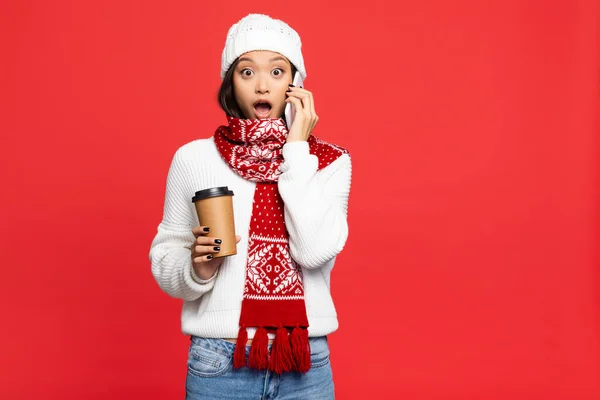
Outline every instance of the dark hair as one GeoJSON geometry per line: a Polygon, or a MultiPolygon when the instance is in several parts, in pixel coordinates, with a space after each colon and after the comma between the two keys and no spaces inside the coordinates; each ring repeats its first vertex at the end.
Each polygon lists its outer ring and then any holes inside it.
{"type": "MultiPolygon", "coordinates": [[[[233,77],[236,68],[239,62],[239,58],[237,58],[229,68],[224,77],[219,90],[218,99],[220,106],[227,115],[233,117],[242,119],[246,118],[236,101],[234,93],[233,77]]],[[[290,63],[291,67],[292,77],[296,74],[296,69],[294,65],[290,63]]]]}

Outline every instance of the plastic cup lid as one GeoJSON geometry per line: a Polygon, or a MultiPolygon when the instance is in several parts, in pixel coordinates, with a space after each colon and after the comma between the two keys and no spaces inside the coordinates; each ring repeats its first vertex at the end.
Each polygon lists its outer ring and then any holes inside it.
{"type": "Polygon", "coordinates": [[[194,196],[191,201],[194,202],[205,199],[215,197],[228,196],[232,196],[234,195],[233,191],[229,190],[227,186],[222,187],[217,187],[206,189],[200,191],[196,191],[194,196]]]}

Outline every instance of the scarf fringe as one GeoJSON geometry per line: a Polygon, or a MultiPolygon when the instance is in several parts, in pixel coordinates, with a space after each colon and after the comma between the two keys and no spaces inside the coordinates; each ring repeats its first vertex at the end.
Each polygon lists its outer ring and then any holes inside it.
{"type": "Polygon", "coordinates": [[[246,358],[246,344],[248,340],[248,333],[245,327],[240,327],[235,347],[233,365],[234,369],[238,369],[246,366],[247,361],[246,358]]]}
{"type": "Polygon", "coordinates": [[[263,327],[259,327],[256,332],[253,339],[248,360],[246,358],[246,345],[248,338],[246,327],[240,327],[233,356],[234,369],[238,369],[246,366],[253,369],[263,370],[268,369],[274,373],[281,374],[285,372],[296,371],[304,374],[309,371],[311,367],[310,350],[310,344],[308,336],[308,330],[297,325],[289,335],[286,327],[280,326],[277,330],[270,354],[268,346],[269,339],[267,330],[263,327]]]}
{"type": "Polygon", "coordinates": [[[268,359],[269,355],[268,344],[268,334],[266,329],[260,326],[255,333],[252,343],[248,362],[248,366],[251,368],[261,370],[267,369],[269,360],[268,359]]]}
{"type": "Polygon", "coordinates": [[[282,325],[277,329],[271,352],[271,358],[269,364],[269,370],[278,374],[291,371],[295,365],[293,358],[290,342],[287,330],[282,325]]]}
{"type": "Polygon", "coordinates": [[[290,336],[290,341],[293,358],[295,362],[294,370],[303,373],[303,374],[309,371],[311,366],[310,351],[310,345],[308,337],[308,330],[304,329],[297,325],[293,330],[290,336]]]}

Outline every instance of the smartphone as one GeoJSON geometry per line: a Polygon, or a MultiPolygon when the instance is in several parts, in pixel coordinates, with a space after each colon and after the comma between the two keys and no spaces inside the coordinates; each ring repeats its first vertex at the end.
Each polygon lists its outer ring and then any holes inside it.
{"type": "MultiPolygon", "coordinates": [[[[291,128],[295,114],[295,106],[291,103],[286,104],[286,105],[284,113],[286,122],[287,124],[288,130],[291,129],[291,128]]],[[[304,86],[303,84],[303,80],[299,72],[296,72],[294,77],[293,80],[292,84],[297,87],[304,86]]]]}

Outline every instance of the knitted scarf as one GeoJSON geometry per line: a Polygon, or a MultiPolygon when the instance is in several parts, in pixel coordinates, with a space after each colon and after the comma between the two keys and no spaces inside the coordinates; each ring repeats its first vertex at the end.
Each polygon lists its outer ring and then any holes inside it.
{"type": "MultiPolygon", "coordinates": [[[[215,132],[214,141],[222,157],[232,169],[245,179],[256,182],[248,239],[248,252],[239,331],[234,354],[234,368],[247,367],[257,369],[268,369],[278,374],[291,371],[306,373],[310,368],[310,347],[308,337],[308,321],[305,307],[302,271],[290,255],[288,234],[284,217],[284,203],[279,193],[277,183],[280,172],[279,167],[283,161],[282,150],[289,132],[283,118],[255,119],[243,119],[227,116],[228,126],[220,126],[215,132]],[[246,327],[257,327],[247,361],[245,348],[248,337],[246,327]],[[275,338],[269,355],[268,342],[268,332],[275,332],[275,338]]],[[[348,151],[310,136],[308,140],[310,153],[318,156],[320,170],[348,151]]]]}

